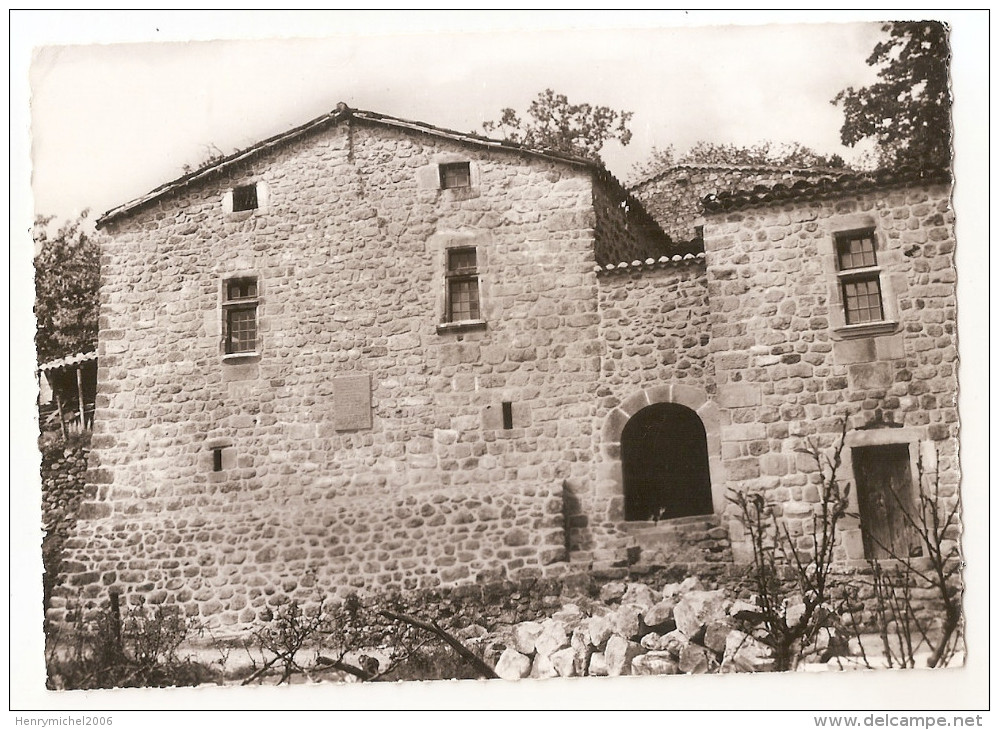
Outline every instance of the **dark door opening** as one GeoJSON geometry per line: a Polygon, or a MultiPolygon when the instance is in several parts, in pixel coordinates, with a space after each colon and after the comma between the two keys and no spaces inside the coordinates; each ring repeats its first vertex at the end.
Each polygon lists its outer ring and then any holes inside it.
{"type": "Polygon", "coordinates": [[[890,444],[889,445],[856,447],[852,449],[853,467],[856,484],[865,555],[869,559],[910,557],[910,552],[915,543],[911,527],[906,517],[906,513],[914,517],[909,444],[890,444]]]}
{"type": "Polygon", "coordinates": [[[625,504],[625,519],[631,521],[664,519],[713,513],[706,435],[703,423],[694,411],[682,405],[671,403],[659,403],[644,408],[632,417],[623,430],[621,441],[625,504]]]}

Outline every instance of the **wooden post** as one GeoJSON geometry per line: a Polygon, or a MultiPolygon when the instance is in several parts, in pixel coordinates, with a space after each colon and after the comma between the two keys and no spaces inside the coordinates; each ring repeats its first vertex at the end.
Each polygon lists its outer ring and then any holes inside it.
{"type": "Polygon", "coordinates": [[[81,432],[86,429],[85,416],[84,395],[82,379],[82,367],[76,367],[76,376],[79,401],[80,423],[81,432]]]}
{"type": "Polygon", "coordinates": [[[109,594],[110,602],[110,617],[112,633],[114,640],[115,649],[120,655],[122,652],[121,625],[120,596],[116,591],[112,590],[109,594]]]}
{"type": "Polygon", "coordinates": [[[54,391],[55,398],[63,437],[64,441],[68,439],[68,432],[60,397],[58,393],[54,391]]]}

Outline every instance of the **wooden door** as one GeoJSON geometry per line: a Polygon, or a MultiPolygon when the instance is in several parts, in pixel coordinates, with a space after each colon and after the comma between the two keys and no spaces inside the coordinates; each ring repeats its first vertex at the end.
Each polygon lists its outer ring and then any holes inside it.
{"type": "Polygon", "coordinates": [[[901,558],[908,557],[915,543],[912,527],[905,514],[915,518],[912,477],[908,444],[888,444],[890,445],[856,447],[852,449],[853,464],[865,553],[868,558],[875,559],[896,557],[901,558]]]}

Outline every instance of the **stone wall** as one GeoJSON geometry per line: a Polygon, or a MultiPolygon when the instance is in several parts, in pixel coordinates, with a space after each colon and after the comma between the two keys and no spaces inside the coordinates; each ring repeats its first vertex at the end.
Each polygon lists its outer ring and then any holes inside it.
{"type": "Polygon", "coordinates": [[[94,522],[90,531],[66,542],[73,559],[65,564],[70,583],[84,599],[102,599],[110,588],[124,589],[134,601],[140,594],[147,603],[178,605],[188,616],[204,615],[220,626],[248,625],[262,619],[263,613],[293,598],[307,605],[319,596],[341,600],[346,594],[388,587],[409,590],[476,580],[541,577],[545,567],[565,560],[560,493],[541,489],[503,490],[480,484],[472,495],[465,489],[437,490],[429,494],[390,497],[380,501],[317,495],[287,501],[279,510],[234,496],[225,514],[192,512],[178,508],[161,516],[157,530],[149,530],[149,519],[127,516],[94,522]]]}
{"type": "MultiPolygon", "coordinates": [[[[722,453],[725,473],[731,487],[761,491],[779,504],[802,549],[810,548],[809,524],[820,495],[814,461],[797,451],[811,439],[827,453],[838,443],[842,419],[850,418],[839,479],[856,485],[852,455],[857,447],[904,444],[909,450],[913,483],[918,480],[920,463],[927,485],[938,475],[945,505],[956,499],[959,476],[957,447],[954,222],[948,187],[937,185],[855,194],[834,199],[745,209],[709,216],[705,228],[708,290],[711,302],[711,340],[721,418],[722,453]],[[887,325],[845,327],[835,249],[835,233],[863,228],[874,229],[887,325]]],[[[845,560],[862,560],[865,551],[856,520],[847,520],[838,557],[845,560]]],[[[746,557],[738,522],[732,521],[733,548],[746,557]]],[[[851,493],[851,513],[858,513],[857,487],[851,493]]]]}
{"type": "Polygon", "coordinates": [[[87,458],[90,447],[89,433],[85,433],[72,443],[59,442],[44,446],[41,455],[42,505],[42,524],[47,529],[52,529],[73,519],[84,493],[84,477],[87,467],[87,458]]]}
{"type": "Polygon", "coordinates": [[[695,227],[703,215],[702,200],[709,194],[743,188],[750,189],[757,185],[768,187],[779,184],[788,185],[800,180],[813,180],[838,176],[835,171],[816,169],[791,169],[741,166],[713,166],[679,165],[636,184],[632,189],[633,193],[671,238],[678,242],[689,241],[697,237],[695,227]]]}
{"type": "Polygon", "coordinates": [[[433,137],[355,123],[327,129],[277,150],[263,152],[201,184],[181,189],[113,224],[103,255],[98,414],[89,478],[91,495],[67,556],[77,570],[55,611],[72,595],[91,597],[113,585],[136,601],[140,595],[182,605],[185,611],[244,623],[288,586],[293,596],[312,594],[311,573],[325,591],[358,585],[420,585],[472,581],[480,571],[504,577],[553,572],[564,550],[560,496],[567,479],[586,491],[592,478],[595,410],[592,394],[601,364],[594,245],[593,182],[589,170],[503,150],[482,150],[433,137]],[[484,325],[465,328],[443,326],[445,247],[477,246],[484,325]],[[245,276],[258,277],[259,354],[225,359],[221,353],[222,281],[245,276]],[[349,375],[356,398],[370,382],[370,427],[343,422],[340,386],[349,375]],[[263,183],[259,210],[233,214],[222,207],[227,189],[250,182],[263,183]],[[470,159],[473,185],[469,189],[439,190],[438,163],[470,159]],[[502,403],[512,404],[512,429],[503,428],[502,403]],[[222,470],[213,472],[213,449],[221,449],[222,470]]]}
{"type": "Polygon", "coordinates": [[[676,254],[677,250],[642,204],[623,189],[612,178],[600,176],[604,183],[593,185],[595,221],[594,257],[598,265],[615,264],[676,254]]]}
{"type": "MultiPolygon", "coordinates": [[[[597,446],[597,473],[590,491],[569,482],[573,498],[569,519],[572,560],[592,559],[600,568],[621,567],[641,559],[652,560],[665,544],[698,545],[717,524],[694,523],[679,539],[665,527],[649,540],[625,529],[623,482],[619,446],[621,430],[629,418],[647,405],[659,402],[679,402],[700,410],[713,432],[709,396],[714,390],[714,377],[710,354],[710,316],[703,259],[599,274],[600,335],[604,345],[599,384],[596,389],[597,419],[601,429],[597,446]]],[[[675,555],[675,565],[691,568],[694,563],[712,562],[706,552],[695,549],[692,554],[675,555]]],[[[717,450],[717,433],[710,432],[712,446],[717,450]]]]}
{"type": "MultiPolygon", "coordinates": [[[[666,237],[645,237],[641,210],[588,167],[354,120],[266,149],[111,222],[103,254],[97,414],[84,503],[66,551],[67,583],[54,596],[50,616],[59,621],[74,599],[98,599],[111,589],[237,629],[248,626],[280,601],[379,589],[418,589],[564,577],[588,569],[603,578],[650,570],[722,573],[730,560],[747,560],[745,538],[724,496],[729,488],[760,490],[776,502],[804,549],[819,482],[798,450],[810,436],[829,449],[845,412],[853,416],[842,474],[852,475],[852,448],[902,442],[954,500],[957,486],[956,354],[952,216],[946,187],[884,191],[706,215],[703,254],[643,261],[666,237]],[[624,521],[621,444],[624,426],[642,409],[658,403],[674,403],[694,411],[705,428],[713,513],[657,525],[624,521]],[[833,236],[862,227],[875,228],[889,322],[861,329],[844,326],[833,236]],[[224,281],[256,278],[258,338],[253,354],[223,354],[224,281]],[[474,247],[482,316],[478,321],[448,322],[446,315],[447,250],[474,247]],[[440,164],[468,161],[470,186],[442,190],[440,164]],[[256,183],[259,208],[233,213],[232,188],[256,183]]],[[[859,561],[864,551],[856,521],[849,523],[838,557],[859,561]]],[[[687,201],[729,177],[690,179],[687,201]]]]}
{"type": "Polygon", "coordinates": [[[84,496],[87,459],[90,447],[90,434],[85,432],[67,443],[61,439],[44,443],[41,449],[42,525],[45,532],[42,545],[44,575],[43,582],[43,604],[48,607],[53,589],[63,572],[62,560],[65,541],[73,531],[79,506],[84,496]]]}

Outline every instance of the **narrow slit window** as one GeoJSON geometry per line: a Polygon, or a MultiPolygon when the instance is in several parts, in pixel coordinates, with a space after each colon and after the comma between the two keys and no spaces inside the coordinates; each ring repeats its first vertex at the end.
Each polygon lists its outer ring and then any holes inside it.
{"type": "Polygon", "coordinates": [[[481,320],[477,259],[476,248],[460,248],[447,251],[446,298],[446,321],[450,323],[481,320]]]}
{"type": "Polygon", "coordinates": [[[221,472],[223,469],[222,447],[212,448],[212,464],[214,472],[221,472]]]}
{"type": "Polygon", "coordinates": [[[232,191],[233,207],[234,212],[246,211],[253,210],[258,208],[258,201],[257,188],[256,184],[236,186],[232,191]]]}
{"type": "Polygon", "coordinates": [[[247,354],[256,352],[258,339],[257,315],[258,301],[256,278],[251,277],[226,280],[224,288],[223,310],[224,314],[224,354],[247,354]]]}
{"type": "Polygon", "coordinates": [[[503,427],[505,430],[509,430],[513,428],[513,423],[512,402],[503,402],[502,407],[503,427]]]}
{"type": "Polygon", "coordinates": [[[441,164],[439,168],[440,172],[440,184],[442,189],[469,188],[471,183],[470,170],[470,165],[467,161],[466,162],[452,163],[441,164]]]}

